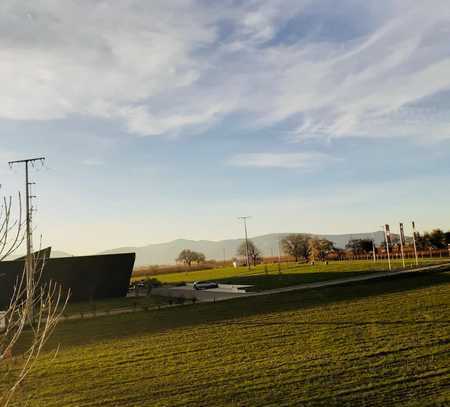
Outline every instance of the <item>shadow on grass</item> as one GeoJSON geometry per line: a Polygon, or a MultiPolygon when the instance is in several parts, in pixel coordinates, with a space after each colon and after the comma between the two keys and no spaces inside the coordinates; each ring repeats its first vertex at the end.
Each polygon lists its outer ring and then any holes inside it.
{"type": "MultiPolygon", "coordinates": [[[[231,321],[242,317],[302,309],[344,301],[355,300],[387,294],[402,292],[441,285],[450,284],[450,273],[427,272],[429,273],[413,273],[386,279],[346,284],[348,285],[275,294],[266,296],[250,297],[227,301],[207,304],[203,303],[155,311],[141,312],[76,321],[68,321],[60,324],[48,343],[47,349],[53,349],[61,345],[63,349],[71,346],[84,345],[89,343],[104,342],[111,340],[160,332],[182,327],[219,322],[236,323],[231,321]]],[[[422,323],[430,323],[429,320],[422,323]]]]}
{"type": "Polygon", "coordinates": [[[297,285],[320,282],[328,281],[345,278],[348,278],[380,272],[379,270],[377,271],[364,270],[366,271],[342,272],[328,272],[324,271],[316,272],[289,273],[285,272],[278,274],[273,273],[267,274],[251,275],[247,276],[223,278],[215,280],[219,283],[237,285],[254,285],[257,290],[264,290],[280,288],[297,285]]]}
{"type": "MultiPolygon", "coordinates": [[[[411,326],[424,325],[444,325],[442,326],[450,325],[450,320],[408,320],[386,321],[381,320],[365,321],[344,321],[340,320],[336,321],[299,321],[301,322],[283,321],[276,322],[268,321],[252,321],[249,323],[245,322],[231,321],[228,324],[233,325],[250,327],[271,326],[370,326],[375,325],[388,326],[411,325],[411,326]]],[[[449,340],[446,342],[450,342],[450,338],[449,340]]]]}

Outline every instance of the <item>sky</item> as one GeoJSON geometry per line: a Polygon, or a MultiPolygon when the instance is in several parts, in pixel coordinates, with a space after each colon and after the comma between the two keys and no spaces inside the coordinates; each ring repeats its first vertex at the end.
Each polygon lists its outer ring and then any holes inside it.
{"type": "Polygon", "coordinates": [[[279,232],[350,233],[374,231],[387,222],[395,232],[399,222],[415,220],[419,230],[450,227],[450,4],[447,0],[317,0],[217,1],[171,0],[102,0],[1,0],[0,5],[0,180],[3,195],[15,195],[24,189],[24,167],[9,168],[7,161],[45,155],[46,163],[31,169],[36,209],[34,216],[35,239],[72,254],[89,254],[116,247],[139,246],[181,238],[217,240],[242,236],[242,225],[236,217],[249,214],[249,235],[279,232]]]}

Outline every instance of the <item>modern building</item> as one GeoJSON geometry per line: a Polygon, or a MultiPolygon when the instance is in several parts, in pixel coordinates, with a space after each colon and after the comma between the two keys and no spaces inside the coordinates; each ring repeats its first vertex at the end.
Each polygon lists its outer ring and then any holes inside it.
{"type": "MultiPolygon", "coordinates": [[[[51,281],[61,284],[64,290],[70,290],[70,301],[87,301],[108,298],[125,297],[127,293],[135,260],[135,253],[68,257],[60,258],[50,258],[51,248],[48,248],[34,255],[38,262],[43,262],[42,273],[39,283],[41,285],[46,284],[51,281]]],[[[7,307],[12,296],[16,285],[25,268],[25,257],[11,261],[0,262],[0,310],[7,307]]]]}

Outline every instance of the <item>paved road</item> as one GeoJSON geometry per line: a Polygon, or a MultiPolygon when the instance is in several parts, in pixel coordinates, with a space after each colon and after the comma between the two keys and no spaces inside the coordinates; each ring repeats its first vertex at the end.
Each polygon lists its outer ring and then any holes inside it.
{"type": "Polygon", "coordinates": [[[450,263],[437,265],[427,266],[418,268],[384,272],[370,273],[366,275],[361,275],[353,277],[339,279],[321,282],[304,284],[276,289],[268,290],[256,293],[252,293],[253,296],[276,294],[286,292],[318,288],[340,285],[344,285],[350,283],[384,278],[388,277],[389,278],[401,275],[419,272],[425,272],[449,266],[450,263]]]}
{"type": "MultiPolygon", "coordinates": [[[[448,267],[450,263],[428,266],[418,268],[387,272],[380,272],[352,277],[314,283],[310,283],[263,291],[255,293],[240,293],[236,295],[231,295],[217,296],[218,293],[210,292],[211,296],[205,295],[208,291],[206,290],[197,291],[197,293],[202,293],[202,298],[197,301],[209,303],[214,302],[225,301],[240,298],[263,296],[295,291],[343,285],[356,282],[380,279],[389,278],[412,273],[433,271],[444,267],[448,267]]],[[[71,315],[64,318],[64,320],[77,320],[87,318],[93,318],[101,316],[115,315],[134,312],[143,310],[138,307],[136,308],[119,308],[104,312],[88,313],[71,315]]],[[[170,305],[162,305],[158,307],[149,307],[148,310],[156,310],[181,306],[184,304],[174,304],[170,305]]]]}
{"type": "Polygon", "coordinates": [[[298,291],[319,288],[343,285],[351,283],[385,278],[389,278],[412,273],[433,271],[445,267],[449,267],[450,263],[436,265],[426,266],[412,269],[408,269],[396,271],[377,272],[364,274],[357,276],[326,281],[313,283],[309,283],[262,291],[255,293],[243,293],[233,297],[213,298],[206,300],[202,300],[202,302],[212,302],[230,300],[230,299],[239,298],[262,296],[277,294],[286,292],[298,291]]]}

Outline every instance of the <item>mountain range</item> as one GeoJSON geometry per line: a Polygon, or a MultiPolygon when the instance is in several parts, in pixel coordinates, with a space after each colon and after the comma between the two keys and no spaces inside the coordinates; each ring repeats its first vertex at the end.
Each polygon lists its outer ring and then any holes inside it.
{"type": "MultiPolygon", "coordinates": [[[[123,247],[110,250],[100,253],[103,254],[112,254],[130,252],[136,252],[136,267],[148,265],[167,264],[174,264],[179,253],[184,249],[188,249],[203,253],[207,259],[223,260],[224,259],[229,260],[236,256],[237,249],[244,239],[240,238],[219,241],[179,239],[164,243],[152,244],[140,247],[123,247]]],[[[384,233],[381,231],[370,233],[343,234],[327,235],[314,235],[315,237],[327,239],[333,242],[337,248],[344,248],[348,241],[352,239],[374,239],[377,245],[384,241],[384,233]]],[[[278,242],[290,233],[276,233],[252,237],[251,239],[264,256],[278,256],[278,242]]]]}

